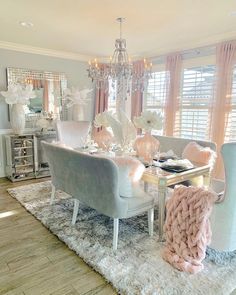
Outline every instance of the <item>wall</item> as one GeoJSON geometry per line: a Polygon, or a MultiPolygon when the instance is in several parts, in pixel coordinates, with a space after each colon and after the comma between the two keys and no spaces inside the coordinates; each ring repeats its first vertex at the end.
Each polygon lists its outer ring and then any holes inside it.
{"type": "MultiPolygon", "coordinates": [[[[0,49],[0,90],[6,90],[6,67],[15,67],[32,69],[37,70],[46,70],[50,71],[63,72],[66,74],[68,81],[68,86],[78,86],[81,88],[86,88],[91,87],[91,83],[87,76],[86,68],[88,63],[66,59],[62,59],[53,57],[26,53],[14,51],[10,50],[0,49]]],[[[2,97],[0,99],[0,129],[6,129],[10,128],[10,124],[8,120],[8,108],[2,97]]],[[[85,111],[85,119],[91,120],[93,112],[93,103],[92,101],[87,107],[85,111]]]]}
{"type": "MultiPolygon", "coordinates": [[[[87,76],[87,63],[74,60],[66,59],[35,54],[26,53],[10,50],[0,49],[0,91],[5,90],[7,86],[6,79],[6,67],[15,67],[31,69],[38,70],[43,70],[59,72],[63,72],[66,74],[68,81],[68,87],[73,86],[79,86],[80,89],[87,88],[92,88],[91,83],[87,76]]],[[[2,96],[0,96],[0,177],[5,176],[4,165],[5,167],[4,153],[5,155],[4,147],[3,134],[9,133],[11,132],[10,127],[11,129],[10,123],[8,120],[8,107],[4,100],[2,96]]],[[[92,120],[94,109],[94,95],[92,95],[92,99],[89,104],[85,108],[83,112],[84,116],[83,117],[84,120],[92,120]]]]}

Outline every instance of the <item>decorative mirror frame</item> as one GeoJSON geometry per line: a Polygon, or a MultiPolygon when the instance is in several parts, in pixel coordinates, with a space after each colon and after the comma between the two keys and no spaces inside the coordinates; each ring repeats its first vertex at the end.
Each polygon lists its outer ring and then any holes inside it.
{"type": "MultiPolygon", "coordinates": [[[[62,120],[66,118],[67,112],[64,106],[64,103],[62,98],[63,94],[62,92],[67,88],[67,79],[65,73],[46,71],[35,70],[29,69],[20,68],[8,67],[7,70],[7,83],[8,85],[12,83],[25,83],[26,80],[30,79],[34,80],[38,80],[58,82],[60,83],[60,93],[57,94],[57,98],[60,99],[61,110],[59,115],[62,120]]],[[[31,118],[35,116],[38,117],[38,114],[33,112],[29,114],[31,118]]],[[[10,121],[10,117],[9,115],[9,119],[10,121]]]]}

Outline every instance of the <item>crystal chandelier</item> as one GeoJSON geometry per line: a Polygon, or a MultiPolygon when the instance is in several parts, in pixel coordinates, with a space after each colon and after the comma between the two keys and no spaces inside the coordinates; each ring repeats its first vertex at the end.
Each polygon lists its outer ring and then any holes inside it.
{"type": "Polygon", "coordinates": [[[107,91],[110,84],[116,90],[117,94],[117,98],[126,99],[129,94],[133,91],[139,90],[143,92],[147,86],[149,77],[151,79],[152,63],[144,59],[143,62],[143,70],[137,70],[133,65],[128,55],[126,48],[126,40],[122,38],[122,25],[125,19],[121,17],[117,18],[117,20],[120,24],[120,38],[115,40],[115,50],[112,57],[110,57],[110,62],[106,64],[100,64],[97,59],[92,60],[94,61],[89,61],[88,75],[92,80],[96,82],[96,88],[104,87],[107,91]]]}

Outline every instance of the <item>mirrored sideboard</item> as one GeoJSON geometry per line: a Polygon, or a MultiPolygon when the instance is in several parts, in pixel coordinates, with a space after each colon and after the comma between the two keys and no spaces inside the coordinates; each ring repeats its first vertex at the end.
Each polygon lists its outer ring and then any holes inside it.
{"type": "Polygon", "coordinates": [[[50,176],[50,172],[46,157],[42,148],[41,141],[51,142],[56,139],[56,133],[55,131],[44,133],[38,132],[34,134],[12,135],[5,135],[6,153],[6,173],[8,178],[13,182],[29,179],[45,177],[50,176]]]}

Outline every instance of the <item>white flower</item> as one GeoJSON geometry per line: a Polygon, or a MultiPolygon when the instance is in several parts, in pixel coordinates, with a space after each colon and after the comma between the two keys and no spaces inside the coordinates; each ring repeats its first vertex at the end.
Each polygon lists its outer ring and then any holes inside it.
{"type": "Polygon", "coordinates": [[[49,121],[47,120],[48,119],[43,118],[39,119],[36,123],[36,126],[40,128],[41,129],[47,129],[50,125],[49,121]]]}
{"type": "Polygon", "coordinates": [[[100,113],[95,116],[94,125],[97,128],[104,127],[108,127],[110,126],[108,121],[107,116],[108,112],[106,111],[102,112],[104,113],[100,113]]]}
{"type": "Polygon", "coordinates": [[[36,97],[35,93],[33,90],[33,86],[30,84],[25,85],[25,86],[18,83],[16,84],[10,84],[7,91],[2,91],[1,93],[5,98],[5,102],[8,104],[20,104],[24,105],[29,103],[29,99],[34,98],[36,97]]]}
{"type": "Polygon", "coordinates": [[[111,127],[116,143],[120,145],[122,147],[127,147],[132,144],[136,137],[136,131],[135,127],[131,121],[127,116],[124,111],[120,110],[115,114],[111,112],[105,111],[102,113],[96,115],[94,122],[94,126],[98,128],[101,127],[111,127]]]}
{"type": "Polygon", "coordinates": [[[127,147],[132,144],[136,137],[136,130],[133,124],[124,111],[120,109],[115,116],[109,113],[107,115],[107,119],[112,129],[116,141],[122,148],[127,147]]]}
{"type": "Polygon", "coordinates": [[[140,117],[134,117],[134,123],[137,128],[141,128],[145,130],[146,131],[150,131],[153,129],[158,130],[162,129],[163,119],[163,118],[160,112],[150,111],[143,111],[140,117]]]}
{"type": "Polygon", "coordinates": [[[63,93],[63,98],[68,100],[67,105],[68,108],[72,107],[74,105],[86,105],[91,99],[87,97],[90,92],[94,90],[92,89],[87,89],[79,90],[79,88],[72,87],[71,89],[69,88],[65,89],[63,93]]]}

